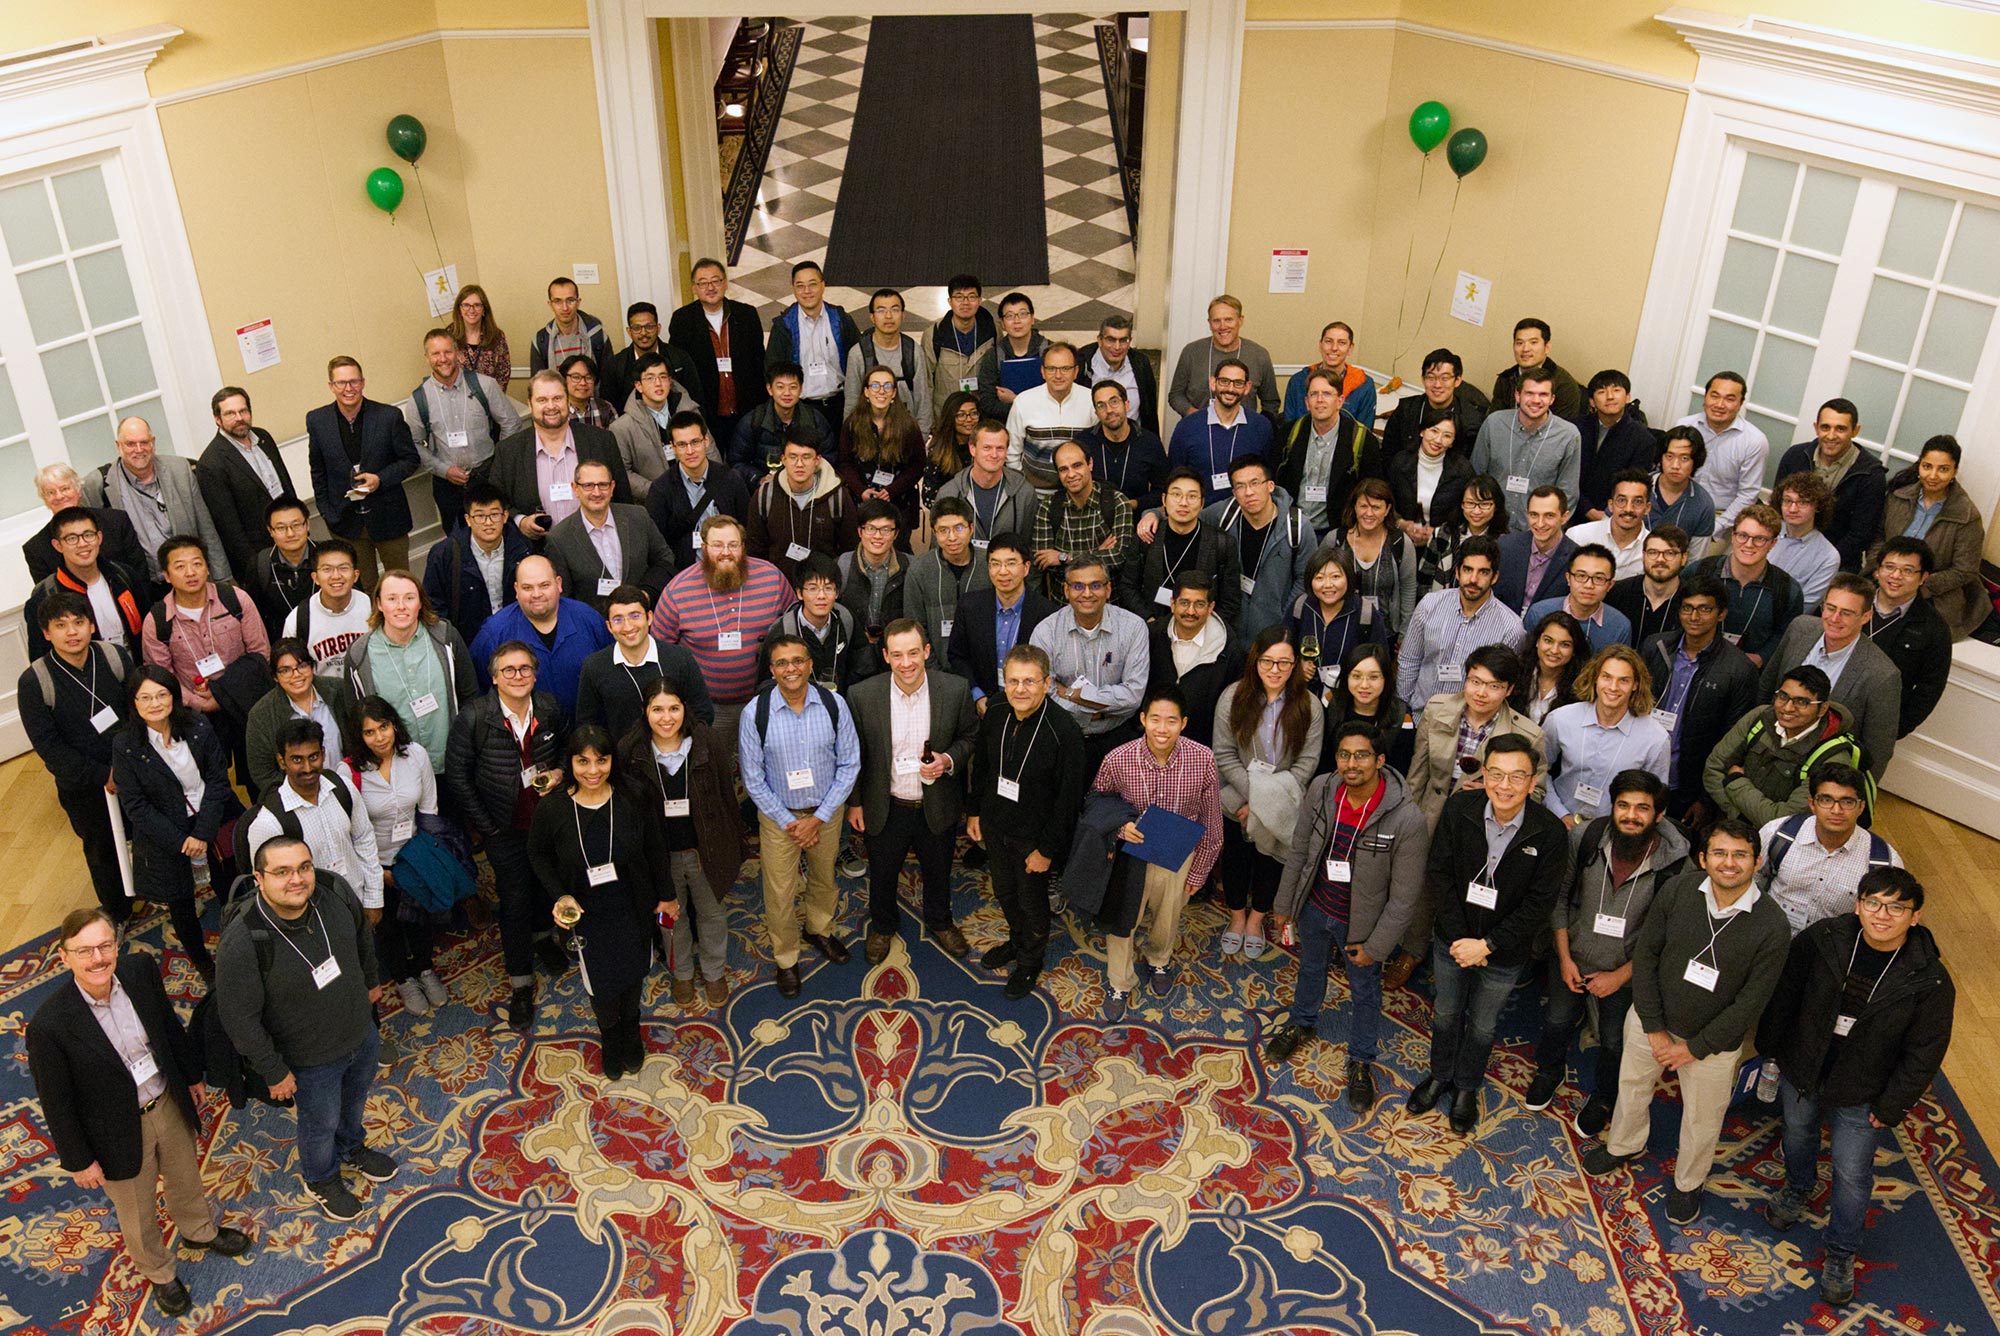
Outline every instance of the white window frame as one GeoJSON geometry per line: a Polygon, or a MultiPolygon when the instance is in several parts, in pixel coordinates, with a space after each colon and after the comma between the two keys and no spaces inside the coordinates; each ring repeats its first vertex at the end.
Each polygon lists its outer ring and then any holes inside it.
{"type": "MultiPolygon", "coordinates": [[[[221,372],[146,71],[156,55],[182,31],[170,25],[155,25],[103,38],[86,39],[16,56],[0,70],[0,180],[101,163],[139,308],[148,328],[165,421],[155,428],[182,451],[193,450],[213,432],[203,388],[221,384],[221,372]]],[[[27,592],[18,546],[46,521],[39,511],[0,522],[0,607],[18,609],[27,592]]],[[[33,430],[34,452],[39,464],[69,457],[61,436],[33,430]]]]}
{"type": "MultiPolygon", "coordinates": [[[[1632,376],[1638,392],[1682,417],[1706,328],[1706,314],[1735,202],[1742,153],[1766,149],[1777,156],[1810,160],[2000,207],[2000,84],[2000,65],[1801,24],[1676,7],[1660,14],[1701,56],[1686,108],[1633,357],[1632,376]]],[[[2000,329],[1995,328],[1959,428],[1964,441],[1992,440],[2000,425],[2000,392],[1993,386],[2000,329]]],[[[1987,515],[2000,495],[2000,449],[1968,449],[1960,479],[1987,515]]],[[[1821,336],[1822,345],[1837,340],[1861,318],[1837,281],[1821,336]]]]}

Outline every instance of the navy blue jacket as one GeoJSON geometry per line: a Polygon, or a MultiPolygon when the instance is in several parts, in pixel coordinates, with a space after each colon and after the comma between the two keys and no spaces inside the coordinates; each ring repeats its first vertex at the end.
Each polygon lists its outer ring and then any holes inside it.
{"type": "MultiPolygon", "coordinates": [[[[469,646],[475,641],[485,623],[498,609],[494,608],[472,550],[473,538],[463,523],[446,540],[434,544],[428,552],[423,579],[425,593],[433,609],[452,624],[469,646]]],[[[502,606],[512,603],[515,572],[520,560],[533,553],[531,543],[511,522],[502,529],[502,606]]]]}
{"type": "Polygon", "coordinates": [[[358,454],[351,458],[340,434],[340,407],[331,403],[309,411],[306,418],[311,479],[316,506],[332,533],[351,540],[364,534],[377,543],[408,536],[414,526],[403,483],[423,467],[403,414],[389,405],[364,398],[357,419],[358,454]],[[359,503],[346,498],[353,468],[358,465],[361,471],[378,475],[381,483],[375,493],[359,503]]]}
{"type": "Polygon", "coordinates": [[[1525,590],[1533,535],[1524,530],[1504,535],[1499,539],[1500,562],[1493,593],[1501,602],[1518,614],[1534,603],[1550,597],[1564,597],[1568,591],[1566,572],[1571,558],[1579,546],[1565,534],[1560,540],[1535,590],[1525,590]]]}

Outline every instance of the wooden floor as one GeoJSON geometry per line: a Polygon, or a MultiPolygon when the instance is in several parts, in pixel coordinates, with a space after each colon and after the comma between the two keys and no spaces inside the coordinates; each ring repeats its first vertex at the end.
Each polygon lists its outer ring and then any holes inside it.
{"type": "MultiPolygon", "coordinates": [[[[2000,971],[1988,973],[1976,961],[2000,958],[2000,898],[1981,891],[1994,883],[2000,864],[2000,842],[1885,794],[1879,827],[1926,886],[1928,901],[1924,920],[1937,935],[1958,989],[1955,1034],[1944,1069],[1977,1124],[1989,1138],[2000,1129],[2000,1068],[1986,1059],[2000,1049],[2000,971]]],[[[0,950],[10,950],[55,928],[69,910],[94,903],[79,845],[56,801],[53,783],[39,759],[31,754],[0,765],[0,950]]]]}

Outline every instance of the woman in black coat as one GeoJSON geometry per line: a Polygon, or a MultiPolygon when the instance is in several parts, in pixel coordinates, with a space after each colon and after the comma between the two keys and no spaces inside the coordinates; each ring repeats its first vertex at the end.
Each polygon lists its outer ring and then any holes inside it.
{"type": "Polygon", "coordinates": [[[639,1070],[645,1059],[640,1012],[642,985],[651,964],[656,925],[669,925],[680,912],[670,874],[670,861],[659,823],[649,820],[635,802],[614,790],[615,759],[611,738],[600,725],[576,729],[567,740],[564,763],[569,777],[563,791],[541,800],[529,828],[529,855],[537,878],[554,904],[557,925],[576,928],[581,950],[581,973],[599,1023],[603,1071],[608,1080],[639,1070]]]}
{"type": "Polygon", "coordinates": [[[197,902],[197,865],[214,885],[228,887],[232,868],[217,838],[223,824],[242,810],[228,779],[229,755],[206,720],[180,703],[178,682],[164,668],[145,664],[135,669],[126,682],[127,716],[114,743],[112,772],[132,846],[134,885],[137,897],[167,903],[177,940],[204,978],[213,979],[214,963],[203,934],[197,902]]]}

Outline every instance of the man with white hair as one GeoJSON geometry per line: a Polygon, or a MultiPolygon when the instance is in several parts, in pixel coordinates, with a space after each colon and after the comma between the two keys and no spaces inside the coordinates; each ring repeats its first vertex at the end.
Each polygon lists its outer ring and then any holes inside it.
{"type": "MultiPolygon", "coordinates": [[[[32,580],[37,583],[54,574],[61,563],[53,543],[57,537],[54,515],[72,506],[84,505],[82,477],[69,463],[60,462],[43,465],[33,476],[39,497],[52,516],[49,522],[23,544],[23,554],[32,580]]],[[[100,557],[136,574],[150,570],[151,564],[129,519],[121,512],[101,505],[87,507],[103,535],[100,557]]]]}
{"type": "Polygon", "coordinates": [[[196,535],[211,556],[211,574],[217,579],[230,579],[233,573],[219,533],[196,481],[193,464],[180,456],[159,454],[153,430],[145,418],[130,416],[118,422],[115,437],[118,459],[82,479],[83,504],[90,507],[106,506],[123,512],[136,531],[148,574],[157,581],[163,577],[158,559],[159,545],[172,535],[196,535]]]}

